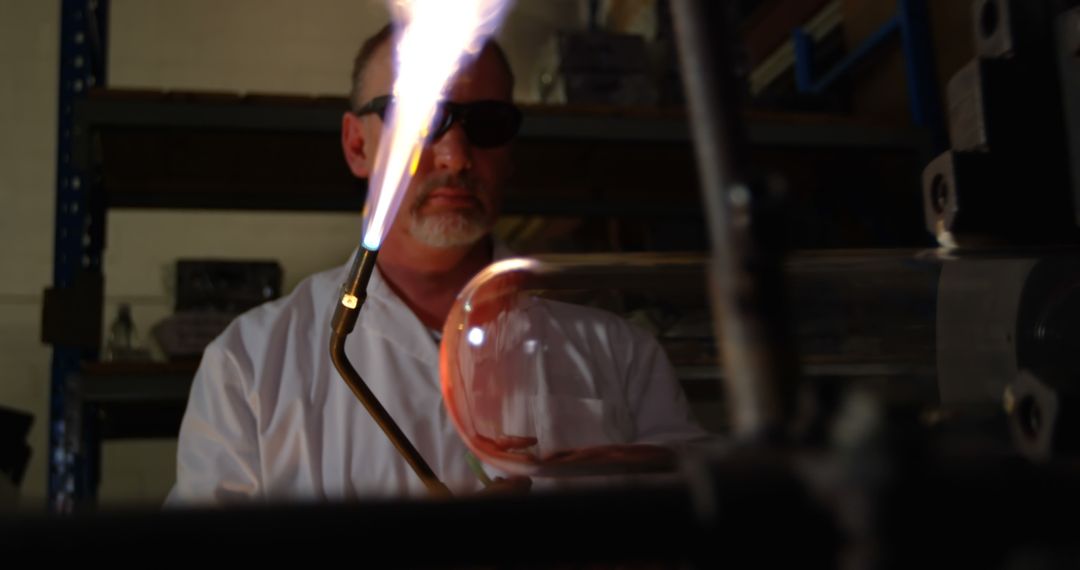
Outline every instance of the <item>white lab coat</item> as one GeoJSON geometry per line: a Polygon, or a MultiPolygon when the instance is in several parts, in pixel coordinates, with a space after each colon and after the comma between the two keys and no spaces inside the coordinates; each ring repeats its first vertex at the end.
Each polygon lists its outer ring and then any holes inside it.
{"type": "MultiPolygon", "coordinates": [[[[207,347],[194,381],[179,435],[177,481],[168,498],[169,505],[237,502],[250,499],[303,501],[346,500],[359,497],[425,494],[422,484],[341,379],[328,356],[331,315],[348,268],[344,266],[305,278],[290,295],[243,314],[207,347]]],[[[466,449],[443,406],[439,382],[439,352],[430,332],[374,271],[355,331],[347,338],[346,353],[362,377],[442,481],[458,494],[479,490],[482,484],[466,463],[466,449]]],[[[650,335],[616,318],[598,326],[576,327],[578,338],[566,346],[603,348],[585,353],[594,365],[582,367],[572,397],[588,409],[603,408],[605,426],[582,426],[580,417],[552,423],[552,429],[593,434],[608,443],[671,442],[701,438],[705,433],[693,420],[669,362],[650,335]],[[590,376],[588,368],[605,371],[590,376]]]]}

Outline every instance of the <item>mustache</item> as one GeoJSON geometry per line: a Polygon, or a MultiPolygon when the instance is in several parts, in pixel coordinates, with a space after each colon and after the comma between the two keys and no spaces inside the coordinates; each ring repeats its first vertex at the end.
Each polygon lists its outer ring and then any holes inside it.
{"type": "Polygon", "coordinates": [[[418,191],[417,196],[412,205],[411,209],[415,211],[427,201],[431,193],[440,188],[449,188],[467,191],[475,195],[480,193],[481,187],[479,181],[466,173],[439,173],[423,181],[418,191]]]}

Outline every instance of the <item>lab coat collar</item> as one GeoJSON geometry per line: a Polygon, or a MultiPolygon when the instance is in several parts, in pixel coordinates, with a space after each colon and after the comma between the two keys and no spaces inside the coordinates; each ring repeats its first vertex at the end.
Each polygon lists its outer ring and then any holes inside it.
{"type": "MultiPolygon", "coordinates": [[[[437,369],[439,361],[439,347],[432,338],[429,330],[387,284],[377,266],[368,284],[368,298],[359,316],[358,326],[363,327],[368,333],[380,336],[396,345],[398,349],[437,369]]],[[[493,261],[499,261],[515,256],[514,251],[498,240],[493,241],[493,261]]],[[[342,281],[359,249],[354,249],[342,271],[342,281]]]]}
{"type": "MultiPolygon", "coordinates": [[[[392,300],[400,304],[412,315],[411,311],[404,303],[393,291],[388,285],[381,274],[381,270],[376,266],[368,286],[368,292],[369,298],[378,298],[385,301],[392,300]]],[[[497,239],[493,239],[492,256],[492,262],[499,261],[513,257],[516,255],[506,244],[497,239]]],[[[345,266],[346,272],[351,266],[352,261],[356,256],[359,248],[354,248],[349,257],[349,259],[345,266]]],[[[413,314],[414,318],[419,325],[419,321],[413,314]]]]}

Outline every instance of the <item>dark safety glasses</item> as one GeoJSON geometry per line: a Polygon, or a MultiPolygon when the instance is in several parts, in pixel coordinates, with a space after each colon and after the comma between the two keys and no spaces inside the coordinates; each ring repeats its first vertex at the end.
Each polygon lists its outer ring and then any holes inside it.
{"type": "MultiPolygon", "coordinates": [[[[429,140],[435,141],[448,131],[456,121],[459,121],[469,142],[474,146],[482,148],[489,148],[501,146],[510,142],[518,132],[523,118],[521,111],[511,103],[503,101],[485,100],[466,103],[442,101],[438,107],[429,140]]],[[[393,102],[392,96],[378,96],[353,112],[358,116],[369,114],[376,114],[385,121],[386,110],[393,102]]]]}

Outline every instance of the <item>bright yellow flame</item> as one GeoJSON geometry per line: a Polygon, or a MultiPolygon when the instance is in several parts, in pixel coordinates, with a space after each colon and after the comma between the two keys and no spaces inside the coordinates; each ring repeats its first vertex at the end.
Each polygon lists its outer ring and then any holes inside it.
{"type": "Polygon", "coordinates": [[[492,35],[505,14],[510,0],[393,0],[391,8],[405,23],[397,42],[395,51],[396,77],[392,92],[395,102],[387,115],[382,138],[368,189],[368,217],[366,221],[363,245],[370,250],[378,249],[417,167],[425,139],[434,117],[437,105],[452,77],[466,61],[477,54],[485,37],[492,35]]]}
{"type": "Polygon", "coordinates": [[[421,148],[417,146],[413,154],[412,160],[409,169],[409,177],[415,176],[418,168],[421,156],[421,148]]]}

